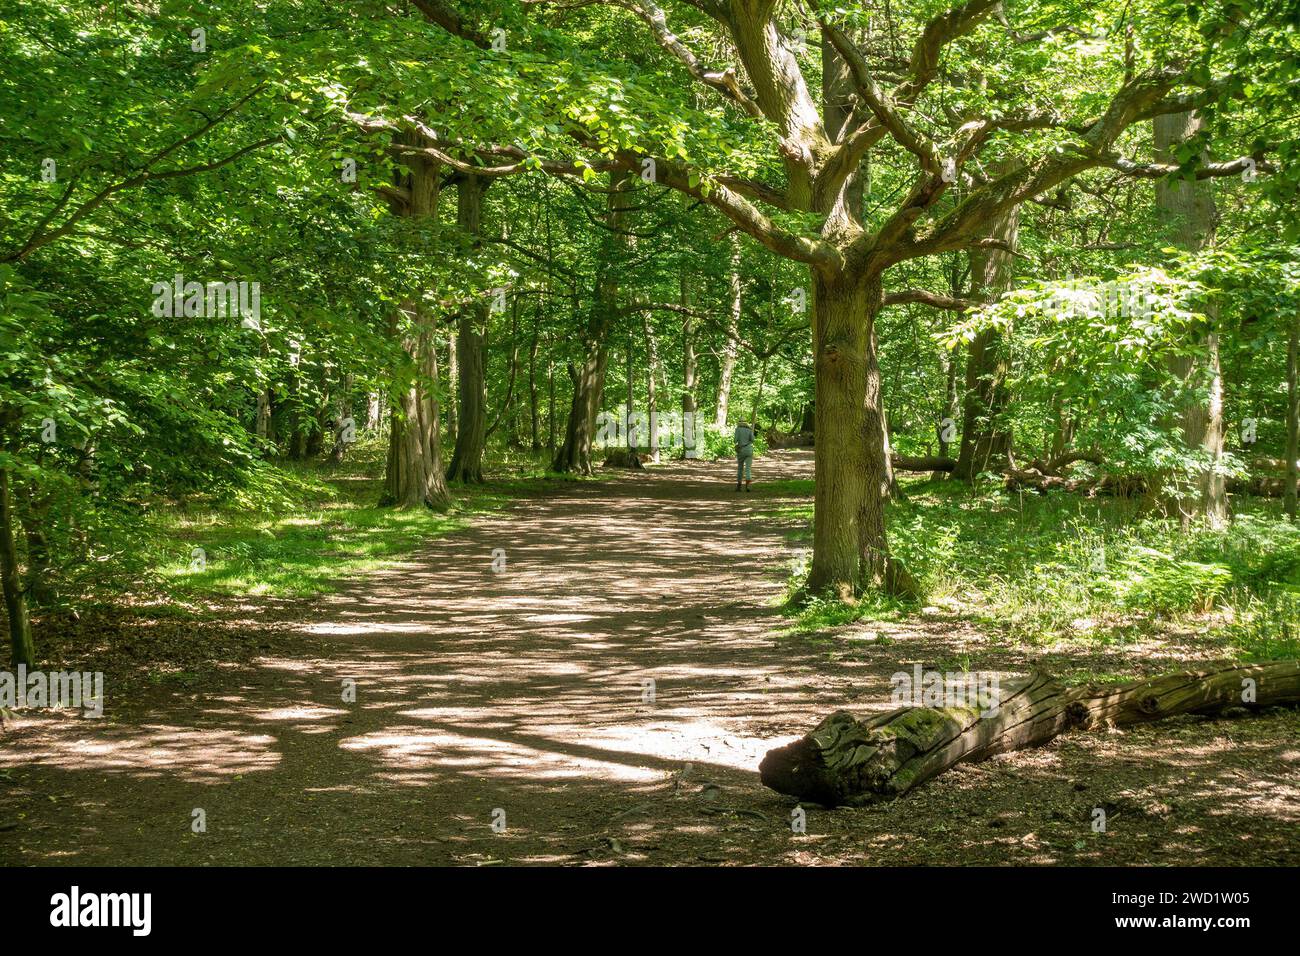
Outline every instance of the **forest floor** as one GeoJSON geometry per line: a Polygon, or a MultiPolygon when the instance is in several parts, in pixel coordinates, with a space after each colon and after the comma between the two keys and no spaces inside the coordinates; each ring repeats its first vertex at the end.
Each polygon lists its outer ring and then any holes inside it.
{"type": "MultiPolygon", "coordinates": [[[[1193,634],[1158,649],[1119,645],[1017,646],[981,629],[957,608],[925,608],[901,621],[851,625],[818,635],[795,634],[777,608],[793,556],[789,525],[771,517],[790,496],[763,480],[811,476],[811,454],[795,450],[760,458],[754,493],[735,493],[729,462],[672,464],[596,482],[566,482],[435,541],[395,567],[350,582],[312,602],[245,598],[213,625],[180,624],[189,638],[225,663],[187,666],[162,674],[117,658],[104,662],[108,703],[103,719],[25,712],[0,733],[0,865],[519,864],[615,865],[720,864],[1299,864],[1300,858],[1300,724],[1294,711],[1237,720],[1181,719],[1117,733],[1070,733],[1045,747],[954,769],[900,802],[864,809],[807,809],[807,833],[791,832],[792,801],[759,785],[756,766],[767,749],[789,742],[835,708],[888,709],[891,673],[960,659],[972,669],[1022,675],[1033,666],[1142,676],[1205,655],[1193,634]],[[1091,829],[1096,807],[1107,810],[1106,832],[1091,829]],[[202,810],[207,832],[194,833],[195,810],[202,810]],[[356,703],[343,701],[347,681],[355,681],[356,703]]],[[[142,622],[135,643],[147,657],[150,634],[142,622]]]]}

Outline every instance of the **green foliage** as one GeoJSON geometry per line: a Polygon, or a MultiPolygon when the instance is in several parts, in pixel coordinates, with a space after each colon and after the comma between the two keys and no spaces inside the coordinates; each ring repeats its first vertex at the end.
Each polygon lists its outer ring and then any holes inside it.
{"type": "Polygon", "coordinates": [[[160,513],[142,536],[143,559],[149,564],[147,578],[173,597],[185,600],[210,595],[265,595],[281,597],[307,597],[336,590],[340,582],[387,566],[427,541],[463,527],[473,515],[509,504],[511,494],[527,493],[536,484],[523,478],[503,487],[476,487],[460,498],[454,510],[446,514],[424,509],[405,511],[376,507],[381,491],[376,466],[384,450],[374,443],[356,449],[354,459],[339,469],[299,466],[266,469],[260,482],[246,501],[234,500],[160,513]]]}
{"type": "MultiPolygon", "coordinates": [[[[1274,503],[1252,504],[1225,530],[1196,529],[1186,534],[1176,520],[1142,515],[1136,503],[1122,499],[1083,500],[1071,495],[1008,495],[998,489],[974,493],[958,483],[913,480],[905,484],[905,499],[890,510],[890,549],[920,581],[924,602],[973,614],[992,635],[1030,644],[1049,644],[1064,640],[1095,642],[1127,641],[1168,628],[1221,632],[1245,654],[1277,653],[1288,657],[1297,632],[1293,597],[1300,594],[1300,528],[1279,518],[1274,503]]],[[[916,605],[874,596],[857,607],[817,601],[790,606],[798,631],[819,630],[861,620],[888,619],[913,611],[916,605]]],[[[796,563],[787,586],[787,598],[798,593],[808,569],[806,561],[796,563]]],[[[781,517],[809,522],[811,506],[783,509],[781,517]]]]}
{"type": "Polygon", "coordinates": [[[1233,581],[1232,571],[1220,564],[1175,559],[1167,554],[1148,547],[1138,547],[1124,557],[1121,567],[1124,576],[1117,586],[1123,601],[1128,607],[1164,614],[1186,611],[1208,612],[1233,581]]]}
{"type": "MultiPolygon", "coordinates": [[[[735,427],[720,428],[712,422],[696,426],[695,433],[700,458],[710,459],[736,458],[735,442],[735,427]]],[[[766,440],[763,435],[755,433],[753,445],[755,457],[761,456],[767,452],[766,440]]]]}
{"type": "Polygon", "coordinates": [[[1265,661],[1281,659],[1300,659],[1300,595],[1294,588],[1268,591],[1262,598],[1249,594],[1238,607],[1234,619],[1225,629],[1225,635],[1245,661],[1265,661]]]}

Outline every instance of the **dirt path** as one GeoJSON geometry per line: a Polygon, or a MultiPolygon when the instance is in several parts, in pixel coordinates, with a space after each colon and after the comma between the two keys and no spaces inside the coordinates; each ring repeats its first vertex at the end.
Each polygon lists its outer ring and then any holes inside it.
{"type": "MultiPolygon", "coordinates": [[[[1297,862],[1300,752],[1294,714],[1239,722],[1191,722],[1114,737],[1080,735],[1039,751],[959,771],[900,805],[853,811],[808,811],[807,835],[791,833],[791,802],[757,784],[757,760],[835,707],[885,706],[891,672],[961,653],[1013,670],[1028,664],[1025,655],[992,646],[962,622],[925,617],[887,628],[888,641],[820,641],[779,635],[787,623],[773,611],[791,554],[782,523],[758,516],[779,506],[775,491],[735,494],[725,464],[692,463],[600,482],[568,484],[431,545],[404,565],[321,599],[301,626],[301,650],[268,657],[191,690],[163,687],[110,721],[28,717],[0,741],[0,863],[86,864],[899,863],[1297,862]],[[1106,835],[1090,832],[1091,808],[1109,805],[1114,821],[1106,835]],[[205,812],[206,833],[191,829],[195,809],[205,812]],[[356,703],[342,699],[348,681],[355,681],[356,703]],[[1162,786],[1183,802],[1165,807],[1162,786]]],[[[807,453],[787,453],[761,461],[762,477],[810,475],[807,453]]]]}

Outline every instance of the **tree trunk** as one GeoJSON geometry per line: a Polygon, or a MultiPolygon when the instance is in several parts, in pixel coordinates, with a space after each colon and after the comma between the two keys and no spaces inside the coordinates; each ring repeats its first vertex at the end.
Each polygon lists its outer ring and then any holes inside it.
{"type": "MultiPolygon", "coordinates": [[[[957,393],[956,374],[958,362],[958,351],[954,349],[946,353],[944,375],[945,387],[940,419],[936,426],[938,458],[947,458],[950,453],[950,443],[944,437],[946,432],[945,421],[954,421],[957,410],[957,393]]],[[[952,469],[946,469],[942,471],[937,470],[932,473],[932,478],[939,478],[952,469]]]]}
{"type": "MultiPolygon", "coordinates": [[[[456,349],[459,366],[457,390],[458,417],[454,450],[447,472],[447,480],[451,482],[473,483],[482,482],[482,461],[487,435],[485,342],[490,312],[490,301],[478,300],[466,308],[460,313],[456,349]]],[[[477,246],[481,230],[482,202],[487,182],[476,176],[463,176],[458,183],[457,219],[460,229],[470,237],[473,245],[477,246]]]]}
{"type": "MultiPolygon", "coordinates": [[[[578,365],[570,364],[569,374],[573,389],[564,441],[556,455],[551,470],[564,473],[592,474],[592,447],[608,359],[601,329],[602,340],[589,341],[582,360],[578,365]]],[[[598,303],[593,308],[600,309],[598,303]]]]}
{"type": "Polygon", "coordinates": [[[11,659],[14,669],[23,664],[31,668],[35,663],[35,654],[15,535],[16,521],[13,508],[10,470],[0,467],[0,579],[6,608],[11,649],[11,659]]]}
{"type": "Polygon", "coordinates": [[[403,337],[403,347],[415,366],[415,378],[403,387],[392,414],[383,504],[404,508],[429,507],[442,510],[450,505],[451,497],[441,467],[439,412],[436,396],[437,369],[436,336],[432,321],[425,317],[415,302],[406,302],[402,309],[412,326],[403,337]]]}
{"type": "MultiPolygon", "coordinates": [[[[999,420],[1009,401],[1005,382],[1009,369],[1007,347],[1002,335],[994,330],[984,330],[977,334],[970,346],[966,370],[966,391],[958,465],[953,474],[954,479],[969,481],[984,470],[1001,470],[1009,454],[1011,439],[1009,431],[999,420]]],[[[987,232],[988,237],[1004,244],[1007,248],[973,248],[969,254],[971,270],[971,298],[991,302],[1010,288],[1014,277],[1014,251],[1018,239],[1019,208],[1015,207],[994,221],[987,232]]]]}
{"type": "MultiPolygon", "coordinates": [[[[693,316],[688,313],[683,313],[682,330],[683,356],[683,389],[681,403],[681,408],[684,415],[694,416],[698,410],[697,385],[697,363],[695,347],[695,332],[693,316]]],[[[685,308],[691,307],[691,297],[688,277],[683,268],[680,279],[680,304],[685,308]]]]}
{"type": "Polygon", "coordinates": [[[540,323],[540,304],[533,314],[533,324],[528,363],[529,411],[530,433],[530,447],[533,452],[540,451],[539,392],[537,378],[537,361],[540,339],[539,327],[540,323]]]}
{"type": "Polygon", "coordinates": [[[306,417],[302,393],[303,389],[298,369],[294,367],[289,374],[287,412],[289,417],[290,427],[286,452],[290,459],[300,461],[306,458],[307,450],[308,431],[305,423],[306,417]]]}
{"type": "Polygon", "coordinates": [[[556,421],[553,340],[548,338],[547,380],[548,394],[548,442],[547,447],[553,455],[556,449],[556,421]]]}
{"type": "Polygon", "coordinates": [[[591,460],[596,418],[600,408],[608,359],[607,339],[618,310],[619,285],[617,267],[628,238],[620,232],[626,213],[625,205],[631,181],[629,172],[618,170],[610,173],[607,200],[606,223],[611,229],[599,268],[595,295],[588,319],[581,362],[576,366],[570,364],[569,373],[574,389],[564,443],[556,455],[551,469],[558,472],[576,472],[587,476],[593,472],[591,460]]]}
{"type": "Polygon", "coordinates": [[[814,272],[813,309],[816,377],[815,424],[814,550],[806,588],[811,594],[828,593],[846,602],[854,599],[864,586],[892,586],[884,519],[885,455],[883,415],[879,400],[879,375],[874,352],[874,317],[881,300],[880,280],[843,278],[830,280],[814,272]]]}
{"type": "Polygon", "coordinates": [[[718,393],[715,415],[715,425],[721,429],[726,429],[733,376],[738,354],[739,325],[742,309],[742,288],[740,272],[740,242],[733,233],[732,240],[733,245],[729,281],[730,306],[725,340],[720,357],[718,393]]]}
{"type": "Polygon", "coordinates": [[[906,707],[861,720],[842,710],[828,716],[803,738],[766,754],[759,768],[761,783],[779,792],[826,806],[861,805],[899,797],[958,763],[983,760],[999,753],[1038,746],[1071,729],[1136,724],[1182,714],[1215,714],[1232,707],[1256,708],[1300,703],[1300,661],[1220,667],[1209,671],[1177,673],[1137,683],[1069,688],[1042,674],[996,689],[989,697],[971,692],[971,682],[950,684],[944,698],[966,701],[965,707],[906,707]]]}
{"type": "Polygon", "coordinates": [[[659,374],[659,365],[657,343],[649,311],[642,313],[647,356],[647,410],[649,433],[648,437],[649,457],[654,462],[659,462],[659,450],[657,416],[657,378],[659,374]]]}
{"type": "Polygon", "coordinates": [[[459,427],[459,410],[457,404],[457,392],[460,380],[459,364],[457,354],[457,340],[458,330],[453,329],[448,333],[448,397],[449,407],[448,435],[453,445],[456,440],[459,427]]]}
{"type": "MultiPolygon", "coordinates": [[[[255,397],[256,405],[254,431],[258,438],[270,442],[273,438],[271,430],[272,416],[272,394],[269,387],[259,387],[255,397]]],[[[259,355],[265,361],[269,354],[268,343],[263,335],[259,347],[259,355]]]]}
{"type": "MultiPolygon", "coordinates": [[[[1222,527],[1227,521],[1226,481],[1218,468],[1224,453],[1223,388],[1217,331],[1213,327],[1215,316],[1207,309],[1212,326],[1203,342],[1208,356],[1201,367],[1190,357],[1178,357],[1170,362],[1171,372],[1190,386],[1204,386],[1206,399],[1187,402],[1182,415],[1183,440],[1189,450],[1203,454],[1210,460],[1197,478],[1197,489],[1194,495],[1176,492],[1177,505],[1185,520],[1199,518],[1212,527],[1222,527]]],[[[1217,213],[1211,180],[1190,181],[1171,178],[1156,182],[1156,204],[1176,243],[1183,249],[1194,251],[1213,245],[1217,213]]],[[[1177,146],[1197,133],[1203,122],[1194,112],[1157,116],[1154,121],[1154,143],[1158,161],[1178,163],[1173,154],[1177,146]]]]}
{"type": "Polygon", "coordinates": [[[816,376],[815,421],[814,550],[806,591],[831,595],[850,602],[865,588],[878,587],[889,593],[915,593],[915,582],[889,552],[884,514],[892,475],[877,353],[874,320],[883,296],[878,275],[826,277],[814,272],[813,314],[816,376]]]}
{"type": "Polygon", "coordinates": [[[1300,351],[1300,318],[1293,317],[1289,325],[1287,369],[1287,435],[1286,482],[1284,496],[1284,511],[1291,521],[1297,521],[1297,481],[1300,477],[1297,459],[1300,455],[1300,409],[1297,378],[1298,351],[1300,351]]]}
{"type": "Polygon", "coordinates": [[[762,405],[762,399],[766,381],[767,372],[770,356],[764,356],[760,364],[760,371],[758,384],[751,407],[749,422],[757,433],[758,427],[758,418],[762,405]]]}
{"type": "MultiPolygon", "coordinates": [[[[336,403],[333,443],[329,459],[332,464],[340,464],[343,460],[346,453],[348,442],[344,440],[348,433],[348,423],[352,416],[352,393],[354,377],[352,373],[347,373],[342,384],[336,403]]],[[[353,431],[356,423],[352,421],[353,431]]]]}
{"type": "MultiPolygon", "coordinates": [[[[400,341],[408,360],[405,368],[397,369],[382,503],[402,508],[430,507],[441,510],[450,505],[451,499],[444,477],[441,460],[439,410],[436,394],[438,374],[437,353],[438,330],[432,318],[417,300],[407,300],[391,318],[391,334],[400,341]]],[[[406,213],[412,217],[429,217],[436,225],[439,190],[439,170],[437,165],[413,156],[406,161],[410,202],[406,213]]]]}
{"type": "Polygon", "coordinates": [[[308,458],[315,458],[323,452],[325,432],[329,417],[330,399],[327,367],[323,363],[320,368],[319,381],[319,399],[315,413],[312,419],[306,445],[306,454],[308,458]]]}
{"type": "Polygon", "coordinates": [[[885,409],[882,386],[882,379],[878,361],[879,350],[873,322],[871,333],[871,346],[868,352],[867,380],[868,386],[868,407],[873,406],[879,409],[879,419],[881,435],[880,442],[881,453],[875,459],[880,471],[881,493],[884,498],[889,499],[897,496],[899,492],[892,464],[893,452],[887,410],[885,409]]]}
{"type": "Polygon", "coordinates": [[[506,389],[501,411],[486,429],[484,441],[494,433],[504,419],[511,422],[511,431],[515,433],[508,440],[517,447],[517,418],[511,414],[514,403],[514,394],[519,365],[519,344],[518,325],[519,299],[515,298],[511,307],[511,326],[509,336],[511,351],[506,389]]]}
{"type": "Polygon", "coordinates": [[[272,397],[269,389],[259,389],[256,398],[255,432],[258,438],[267,440],[271,439],[271,407],[272,397]]]}

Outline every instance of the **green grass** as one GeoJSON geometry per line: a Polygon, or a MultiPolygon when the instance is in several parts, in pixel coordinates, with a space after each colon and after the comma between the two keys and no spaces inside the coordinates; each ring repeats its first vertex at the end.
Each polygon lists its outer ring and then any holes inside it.
{"type": "MultiPolygon", "coordinates": [[[[1103,644],[1132,642],[1168,628],[1209,632],[1227,641],[1244,660],[1300,657],[1300,530],[1283,519],[1277,501],[1238,499],[1233,524],[1224,531],[1182,530],[1176,521],[1152,516],[1130,500],[1067,495],[1010,495],[994,487],[971,488],[954,483],[904,479],[905,499],[889,507],[890,548],[920,582],[922,604],[938,604],[973,618],[989,631],[1022,643],[1043,644],[1074,640],[1103,644]]],[[[796,632],[817,631],[861,620],[898,619],[920,606],[871,595],[854,608],[818,600],[786,606],[796,632]]],[[[768,517],[793,524],[787,536],[793,546],[810,546],[811,501],[770,510],[768,517]]],[[[807,569],[796,566],[791,574],[787,596],[796,594],[807,569]]],[[[790,492],[807,495],[811,491],[790,487],[790,492]]]]}
{"type": "Polygon", "coordinates": [[[395,564],[426,542],[465,527],[474,515],[503,508],[519,497],[537,491],[545,481],[576,479],[548,473],[539,455],[501,453],[488,461],[485,470],[505,477],[480,486],[454,487],[455,505],[447,513],[377,507],[381,492],[382,448],[357,448],[350,460],[335,469],[318,464],[282,466],[287,474],[273,506],[257,509],[249,506],[160,509],[146,535],[154,578],[171,597],[181,599],[208,596],[244,596],[306,597],[334,591],[339,581],[395,564]]]}

